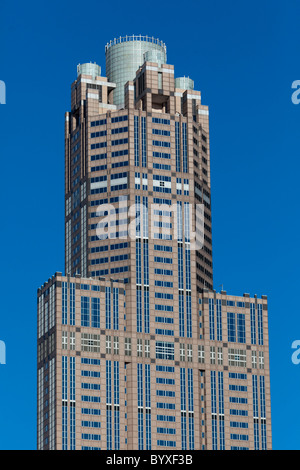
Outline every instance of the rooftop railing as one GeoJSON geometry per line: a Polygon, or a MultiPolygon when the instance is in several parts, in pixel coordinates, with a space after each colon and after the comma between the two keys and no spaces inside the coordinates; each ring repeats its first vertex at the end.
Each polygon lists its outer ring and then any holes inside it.
{"type": "Polygon", "coordinates": [[[158,46],[162,47],[166,52],[166,44],[162,41],[156,38],[147,36],[137,35],[133,35],[131,36],[127,36],[116,38],[115,38],[105,45],[105,52],[112,46],[118,44],[120,44],[124,42],[141,41],[147,42],[158,45],[158,46]]]}

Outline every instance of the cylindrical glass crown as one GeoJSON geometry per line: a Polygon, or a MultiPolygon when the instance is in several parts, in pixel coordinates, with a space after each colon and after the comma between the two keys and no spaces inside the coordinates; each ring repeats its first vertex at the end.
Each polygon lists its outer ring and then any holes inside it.
{"type": "Polygon", "coordinates": [[[107,44],[105,49],[106,53],[106,75],[109,81],[116,83],[116,88],[114,91],[114,105],[121,106],[124,102],[124,86],[127,81],[131,81],[135,78],[136,72],[140,66],[145,62],[144,54],[149,52],[149,57],[155,57],[160,59],[160,63],[166,63],[166,45],[158,39],[152,37],[137,35],[127,36],[114,39],[107,44]]]}
{"type": "Polygon", "coordinates": [[[164,63],[165,63],[165,53],[161,52],[163,51],[154,50],[150,50],[150,51],[145,52],[143,56],[144,58],[144,62],[150,62],[157,63],[159,67],[160,66],[164,63]]]}
{"type": "Polygon", "coordinates": [[[175,78],[175,88],[177,88],[185,90],[193,90],[194,88],[194,81],[189,78],[190,77],[185,77],[181,77],[175,78]]]}
{"type": "Polygon", "coordinates": [[[77,76],[81,75],[82,74],[87,75],[91,75],[94,80],[96,76],[101,76],[101,67],[95,63],[85,63],[83,64],[79,64],[77,67],[77,76]]]}

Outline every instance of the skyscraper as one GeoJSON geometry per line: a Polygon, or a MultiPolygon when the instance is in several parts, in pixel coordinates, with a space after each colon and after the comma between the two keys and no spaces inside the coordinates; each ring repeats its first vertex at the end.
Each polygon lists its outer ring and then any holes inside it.
{"type": "Polygon", "coordinates": [[[249,294],[239,297],[213,291],[209,118],[208,107],[201,104],[201,92],[194,90],[194,82],[188,77],[174,77],[174,66],[167,64],[166,47],[159,39],[140,36],[129,36],[112,40],[106,47],[106,76],[102,76],[100,67],[96,63],[79,64],[76,78],[71,87],[71,110],[65,116],[65,276],[58,272],[38,290],[38,449],[47,449],[159,450],[168,449],[269,449],[271,445],[271,428],[267,299],[250,298],[249,294]]]}

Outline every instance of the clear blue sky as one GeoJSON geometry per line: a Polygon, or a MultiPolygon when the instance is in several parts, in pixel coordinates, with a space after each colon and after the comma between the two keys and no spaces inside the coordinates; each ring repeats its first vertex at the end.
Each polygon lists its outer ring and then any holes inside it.
{"type": "Polygon", "coordinates": [[[0,80],[4,80],[7,87],[7,105],[0,105],[1,202],[1,283],[0,340],[5,341],[7,349],[7,365],[0,365],[0,449],[36,449],[36,289],[56,271],[64,271],[64,112],[70,108],[70,84],[76,77],[77,63],[95,61],[105,69],[105,43],[117,36],[131,34],[153,35],[167,43],[169,64],[175,64],[175,76],[189,75],[202,93],[202,103],[210,106],[213,222],[214,280],[216,290],[222,284],[229,294],[269,295],[269,311],[273,437],[273,449],[300,449],[300,403],[299,399],[300,367],[291,363],[291,343],[300,337],[300,309],[298,305],[300,252],[299,248],[300,156],[300,105],[296,106],[291,103],[291,83],[300,78],[299,33],[300,4],[296,1],[260,0],[159,1],[144,2],[56,1],[52,2],[0,0],[0,80]]]}

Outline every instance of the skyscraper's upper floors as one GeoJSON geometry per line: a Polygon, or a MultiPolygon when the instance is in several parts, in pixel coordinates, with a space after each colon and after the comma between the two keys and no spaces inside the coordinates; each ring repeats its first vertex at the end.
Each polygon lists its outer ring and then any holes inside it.
{"type": "MultiPolygon", "coordinates": [[[[73,274],[79,271],[82,275],[103,276],[126,273],[128,266],[124,259],[134,258],[135,248],[129,241],[121,244],[118,249],[123,250],[118,257],[113,256],[110,262],[117,262],[116,266],[107,267],[106,257],[99,258],[101,241],[97,235],[98,220],[102,213],[99,209],[102,204],[112,204],[119,216],[114,226],[114,238],[126,238],[126,229],[131,219],[126,210],[138,201],[147,203],[149,208],[155,203],[167,205],[180,204],[204,204],[204,248],[192,256],[191,263],[195,268],[192,274],[199,286],[212,289],[212,258],[209,139],[208,118],[208,107],[201,105],[201,93],[194,90],[194,82],[186,77],[175,78],[173,66],[165,63],[157,53],[144,54],[142,63],[135,72],[134,77],[123,84],[115,83],[102,76],[100,68],[97,64],[85,64],[78,66],[78,77],[72,85],[71,112],[66,114],[66,271],[73,274]],[[119,86],[123,87],[123,104],[114,104],[114,97],[119,86]],[[120,209],[120,201],[125,202],[125,207],[120,209]]],[[[151,213],[146,224],[150,226],[168,223],[151,219],[151,213]]],[[[193,214],[190,230],[195,231],[196,218],[193,214]]],[[[172,219],[168,226],[175,225],[172,219]]],[[[178,252],[175,245],[174,253],[178,252]]],[[[162,235],[156,232],[158,238],[162,235]]],[[[166,238],[166,244],[171,240],[166,238]]]]}

